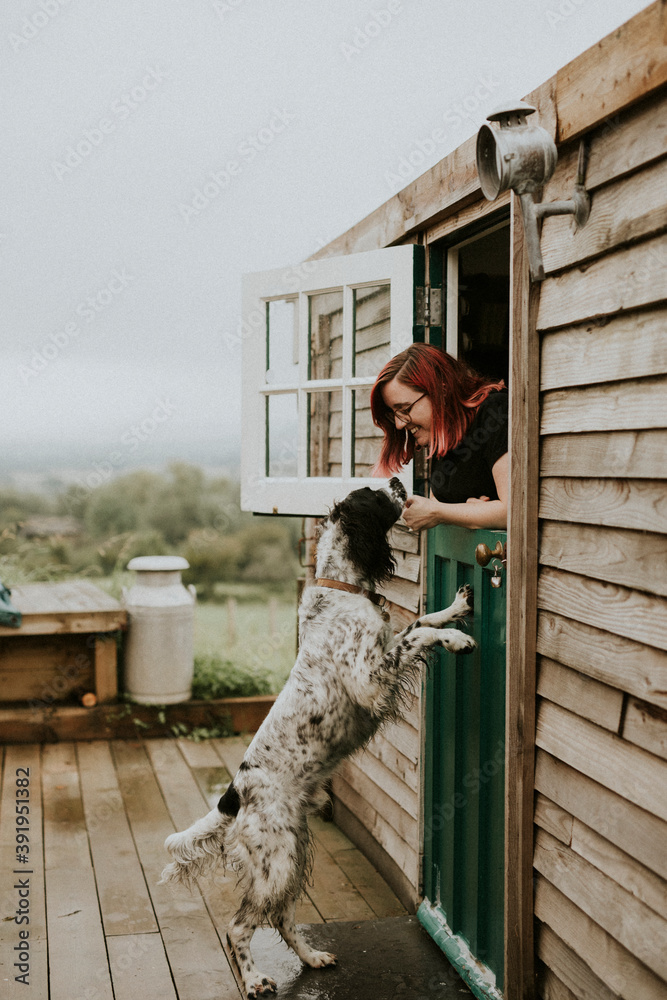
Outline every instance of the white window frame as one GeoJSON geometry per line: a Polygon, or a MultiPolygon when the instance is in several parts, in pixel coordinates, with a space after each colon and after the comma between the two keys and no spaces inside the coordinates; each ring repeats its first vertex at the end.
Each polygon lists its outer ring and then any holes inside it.
{"type": "MultiPolygon", "coordinates": [[[[344,256],[307,261],[293,268],[283,268],[246,275],[243,282],[243,309],[242,418],[241,509],[262,513],[323,516],[332,504],[353,489],[369,486],[377,488],[383,482],[376,478],[352,476],[352,392],[355,388],[373,386],[374,377],[352,377],[354,289],[384,283],[390,284],[390,343],[391,357],[413,343],[415,254],[423,248],[406,245],[344,256]],[[317,389],[342,390],[342,442],[343,476],[335,477],[307,477],[308,392],[317,389]],[[311,380],[307,378],[309,354],[308,308],[309,295],[343,289],[343,366],[341,379],[311,380]],[[268,301],[286,299],[297,301],[298,329],[298,373],[294,382],[266,383],[266,314],[268,301]],[[269,395],[297,392],[298,418],[297,475],[293,477],[266,477],[267,410],[266,401],[269,395]]],[[[408,492],[412,492],[413,475],[411,462],[398,476],[408,492]]]]}

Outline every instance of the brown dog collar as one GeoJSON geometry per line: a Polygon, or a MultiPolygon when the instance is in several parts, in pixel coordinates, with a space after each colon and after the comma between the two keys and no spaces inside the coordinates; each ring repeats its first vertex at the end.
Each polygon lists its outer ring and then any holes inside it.
{"type": "Polygon", "coordinates": [[[386,604],[386,599],[383,595],[364,589],[359,586],[350,584],[343,582],[325,578],[317,578],[314,585],[318,586],[363,595],[382,610],[383,610],[386,604]]]}

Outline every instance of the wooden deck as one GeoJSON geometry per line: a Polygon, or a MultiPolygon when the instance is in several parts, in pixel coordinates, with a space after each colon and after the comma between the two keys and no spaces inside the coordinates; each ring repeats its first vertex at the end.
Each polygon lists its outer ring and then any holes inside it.
{"type": "MultiPolygon", "coordinates": [[[[240,764],[247,741],[237,737],[197,744],[184,740],[102,741],[4,747],[0,825],[0,992],[5,1000],[29,996],[43,1000],[237,1000],[241,996],[224,946],[226,926],[237,905],[233,879],[208,886],[202,895],[156,885],[166,857],[162,841],[175,829],[183,829],[215,802],[240,764]],[[28,824],[17,825],[17,803],[29,803],[28,824]],[[29,836],[29,852],[17,851],[17,830],[29,836]],[[29,915],[29,923],[16,923],[16,913],[29,915]],[[27,856],[27,863],[17,862],[17,853],[27,856]]],[[[312,824],[316,846],[313,884],[296,912],[300,924],[399,916],[407,912],[368,861],[334,825],[316,818],[312,824]]]]}

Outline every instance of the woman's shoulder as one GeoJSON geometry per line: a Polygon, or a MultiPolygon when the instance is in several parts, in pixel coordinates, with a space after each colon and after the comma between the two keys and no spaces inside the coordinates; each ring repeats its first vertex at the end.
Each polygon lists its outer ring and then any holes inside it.
{"type": "Polygon", "coordinates": [[[476,411],[473,423],[474,424],[493,415],[504,423],[508,421],[508,390],[505,388],[497,390],[494,390],[481,402],[476,411]]]}

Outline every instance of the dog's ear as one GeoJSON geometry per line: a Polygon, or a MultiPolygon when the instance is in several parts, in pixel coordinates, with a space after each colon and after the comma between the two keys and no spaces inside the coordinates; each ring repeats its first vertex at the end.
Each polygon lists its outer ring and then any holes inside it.
{"type": "Polygon", "coordinates": [[[340,523],[346,541],[346,555],[367,580],[378,583],[391,577],[395,571],[396,565],[386,534],[396,517],[390,522],[377,507],[372,490],[368,490],[370,497],[352,497],[338,505],[332,512],[331,519],[340,523]]]}

